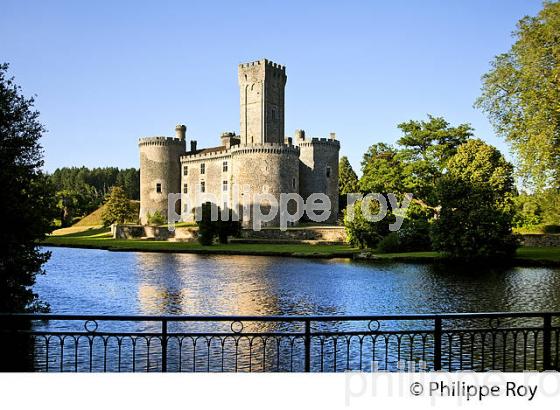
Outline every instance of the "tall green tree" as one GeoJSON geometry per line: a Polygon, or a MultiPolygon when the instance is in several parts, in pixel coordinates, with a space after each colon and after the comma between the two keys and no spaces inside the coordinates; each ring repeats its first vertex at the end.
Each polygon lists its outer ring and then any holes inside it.
{"type": "Polygon", "coordinates": [[[41,171],[43,164],[43,152],[39,142],[45,128],[39,121],[39,112],[34,109],[34,99],[23,97],[21,89],[12,78],[7,77],[8,64],[0,64],[0,185],[3,189],[0,198],[0,213],[4,222],[0,235],[0,312],[42,311],[47,309],[47,305],[41,302],[32,289],[36,279],[36,274],[44,274],[43,265],[50,257],[50,253],[41,250],[37,244],[52,228],[52,222],[57,212],[54,191],[46,176],[41,171]]]}
{"type": "Polygon", "coordinates": [[[343,156],[339,162],[339,180],[338,184],[339,198],[339,209],[344,210],[347,205],[347,195],[353,193],[359,193],[359,183],[358,178],[349,161],[347,157],[343,156]]]}
{"type": "Polygon", "coordinates": [[[375,193],[399,193],[404,192],[403,175],[403,164],[398,155],[398,150],[389,144],[381,143],[371,145],[364,155],[362,162],[362,176],[359,181],[359,187],[362,192],[375,193]]]}
{"type": "Polygon", "coordinates": [[[353,169],[347,157],[343,155],[339,162],[339,195],[345,195],[349,193],[355,193],[359,192],[359,184],[357,175],[353,169]]]}
{"type": "Polygon", "coordinates": [[[518,160],[520,174],[528,185],[540,190],[548,186],[560,188],[560,2],[545,2],[542,10],[534,17],[527,16],[520,20],[514,33],[515,42],[508,52],[498,55],[493,61],[490,71],[483,76],[482,93],[475,104],[486,112],[497,133],[505,138],[510,144],[518,160]]]}
{"type": "Polygon", "coordinates": [[[122,224],[126,222],[133,221],[137,218],[131,203],[124,190],[119,186],[114,186],[109,193],[106,204],[101,216],[104,226],[108,226],[114,223],[122,224]]]}
{"type": "Polygon", "coordinates": [[[434,190],[436,183],[443,174],[447,165],[448,160],[456,153],[458,147],[469,139],[473,134],[473,128],[468,124],[461,124],[455,127],[451,126],[444,118],[428,115],[428,121],[410,121],[401,123],[397,127],[404,133],[397,143],[401,148],[398,154],[398,159],[403,165],[403,185],[407,191],[413,193],[416,198],[428,204],[434,204],[434,190]]]}
{"type": "Polygon", "coordinates": [[[436,196],[441,209],[432,226],[432,240],[434,249],[456,258],[475,259],[497,257],[506,258],[514,255],[517,243],[512,233],[512,223],[514,212],[513,197],[515,193],[513,175],[513,167],[497,149],[479,140],[471,140],[459,147],[456,154],[449,160],[446,173],[440,180],[436,188],[436,196]]]}

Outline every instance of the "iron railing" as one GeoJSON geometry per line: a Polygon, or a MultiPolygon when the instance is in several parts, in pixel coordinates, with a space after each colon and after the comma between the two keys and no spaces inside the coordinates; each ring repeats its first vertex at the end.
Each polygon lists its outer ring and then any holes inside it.
{"type": "Polygon", "coordinates": [[[396,370],[418,371],[427,370],[471,370],[480,371],[495,370],[510,371],[559,369],[560,312],[524,312],[520,313],[479,313],[349,316],[136,316],[25,314],[0,314],[0,370],[98,372],[174,371],[207,372],[242,371],[318,372],[396,370]]]}

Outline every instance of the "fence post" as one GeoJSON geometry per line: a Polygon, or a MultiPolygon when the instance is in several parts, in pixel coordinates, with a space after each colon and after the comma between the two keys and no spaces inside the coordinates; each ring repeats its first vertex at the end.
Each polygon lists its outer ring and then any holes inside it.
{"type": "Polygon", "coordinates": [[[441,365],[442,341],[442,321],[441,317],[436,317],[434,325],[434,370],[438,371],[441,370],[442,364],[441,365]]]}
{"type": "Polygon", "coordinates": [[[551,353],[551,339],[552,323],[552,319],[551,314],[547,313],[543,317],[543,370],[551,370],[553,369],[551,353]]]}
{"type": "Polygon", "coordinates": [[[162,356],[162,366],[161,368],[162,372],[167,372],[167,350],[168,344],[167,329],[167,320],[163,319],[162,322],[161,336],[162,356]]]}
{"type": "Polygon", "coordinates": [[[305,323],[305,341],[304,339],[305,347],[305,372],[310,372],[311,348],[311,331],[310,320],[306,318],[305,323]]]}

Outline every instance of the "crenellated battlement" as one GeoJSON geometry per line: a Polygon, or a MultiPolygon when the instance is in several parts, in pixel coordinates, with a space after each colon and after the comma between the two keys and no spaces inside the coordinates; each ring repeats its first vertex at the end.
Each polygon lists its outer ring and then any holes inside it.
{"type": "Polygon", "coordinates": [[[178,138],[173,137],[157,136],[151,137],[143,137],[139,139],[139,146],[185,146],[185,141],[178,138]]]}
{"type": "Polygon", "coordinates": [[[302,140],[298,141],[298,145],[302,148],[307,148],[315,146],[327,147],[331,147],[334,149],[340,149],[340,142],[337,140],[329,138],[322,138],[314,137],[310,140],[302,140]]]}
{"type": "Polygon", "coordinates": [[[185,162],[200,160],[205,160],[217,158],[230,157],[231,155],[231,151],[224,148],[223,150],[219,151],[200,152],[195,154],[190,154],[188,153],[180,157],[180,160],[182,163],[185,162]]]}
{"type": "Polygon", "coordinates": [[[245,63],[239,64],[239,69],[244,69],[253,67],[258,66],[263,66],[271,68],[276,69],[283,72],[284,73],[286,72],[286,68],[285,66],[271,61],[266,59],[262,59],[256,61],[245,63]]]}
{"type": "Polygon", "coordinates": [[[264,143],[262,144],[248,145],[232,147],[231,151],[232,155],[236,155],[248,153],[268,153],[286,155],[294,155],[299,156],[299,147],[291,145],[282,144],[274,143],[264,143]]]}

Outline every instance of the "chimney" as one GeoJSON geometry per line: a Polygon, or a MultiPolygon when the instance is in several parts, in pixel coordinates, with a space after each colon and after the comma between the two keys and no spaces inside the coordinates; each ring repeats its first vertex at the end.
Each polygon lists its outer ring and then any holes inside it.
{"type": "Polygon", "coordinates": [[[177,124],[175,128],[176,136],[179,140],[184,141],[186,136],[186,131],[187,127],[185,125],[181,124],[177,124]]]}
{"type": "Polygon", "coordinates": [[[336,138],[336,133],[332,132],[330,134],[330,140],[335,140],[336,138]]]}
{"type": "Polygon", "coordinates": [[[193,152],[195,152],[197,149],[197,141],[195,140],[191,140],[190,143],[190,147],[191,147],[190,151],[193,152]]]}
{"type": "Polygon", "coordinates": [[[298,141],[304,141],[305,139],[305,131],[300,129],[297,129],[295,133],[296,139],[298,141]]]}

